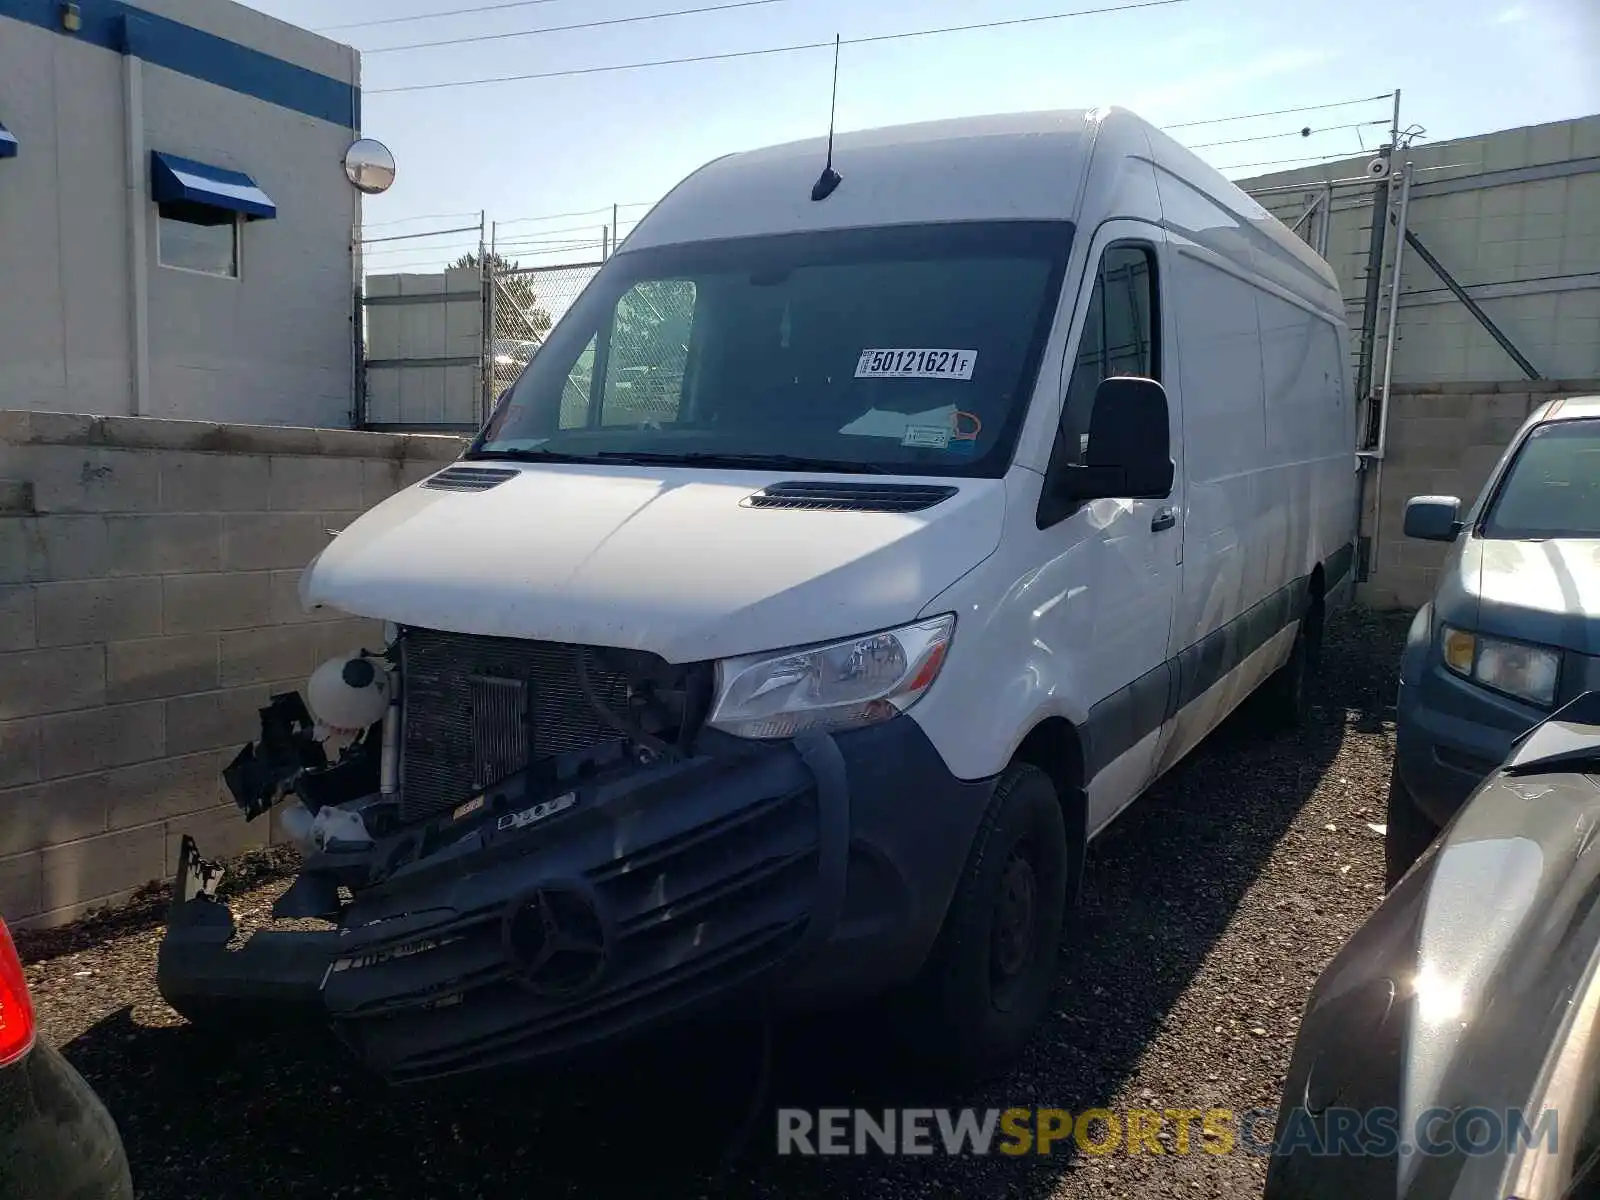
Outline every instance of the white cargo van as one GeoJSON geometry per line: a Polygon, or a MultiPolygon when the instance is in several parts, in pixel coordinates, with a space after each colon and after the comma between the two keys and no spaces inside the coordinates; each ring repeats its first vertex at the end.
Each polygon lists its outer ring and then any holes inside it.
{"type": "Polygon", "coordinates": [[[548,1058],[746,996],[803,1006],[889,997],[923,1052],[946,1065],[983,1073],[1008,1063],[1042,1015],[1055,974],[1057,941],[1088,842],[1260,685],[1276,687],[1285,718],[1301,716],[1325,616],[1350,595],[1357,505],[1354,420],[1340,292],[1327,265],[1242,192],[1150,124],[1120,109],[946,121],[839,136],[826,182],[824,139],[727,156],[689,175],[646,216],[557,325],[459,463],[384,502],[339,534],[305,573],[305,603],[387,620],[392,640],[321,674],[307,699],[279,697],[227,776],[248,817],[293,792],[283,818],[309,846],[303,872],[277,912],[329,920],[327,933],[272,932],[224,954],[233,926],[195,845],[187,842],[160,969],[163,991],[182,1012],[206,1012],[254,997],[276,1008],[297,997],[331,1021],[380,1074],[403,1081],[548,1058]],[[330,758],[325,729],[364,727],[354,744],[330,758]]]}

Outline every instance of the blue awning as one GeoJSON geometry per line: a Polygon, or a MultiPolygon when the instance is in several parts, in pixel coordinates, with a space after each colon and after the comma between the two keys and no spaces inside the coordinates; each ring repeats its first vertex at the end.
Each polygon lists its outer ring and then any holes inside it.
{"type": "Polygon", "coordinates": [[[276,218],[276,206],[269,196],[258,187],[253,179],[240,172],[208,165],[171,154],[151,152],[151,195],[156,202],[185,202],[244,214],[248,218],[276,218]]]}
{"type": "Polygon", "coordinates": [[[18,156],[19,144],[16,138],[4,125],[0,123],[0,158],[6,158],[18,156]]]}

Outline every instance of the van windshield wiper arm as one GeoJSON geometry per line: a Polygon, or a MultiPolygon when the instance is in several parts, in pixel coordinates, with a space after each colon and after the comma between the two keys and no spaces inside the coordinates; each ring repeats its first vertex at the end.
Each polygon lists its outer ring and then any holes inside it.
{"type": "Polygon", "coordinates": [[[656,452],[600,451],[594,456],[597,461],[625,463],[768,469],[865,474],[885,474],[887,469],[875,464],[849,460],[778,454],[710,452],[706,451],[656,452]]]}
{"type": "Polygon", "coordinates": [[[462,456],[464,461],[496,461],[595,463],[603,460],[595,456],[573,454],[534,448],[487,448],[467,453],[462,456]]]}

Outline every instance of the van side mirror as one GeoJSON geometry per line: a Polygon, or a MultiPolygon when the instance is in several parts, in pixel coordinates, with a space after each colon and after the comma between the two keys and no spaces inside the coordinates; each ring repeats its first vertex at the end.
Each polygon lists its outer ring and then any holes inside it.
{"type": "Polygon", "coordinates": [[[1095,393],[1089,424],[1086,462],[1064,466],[1060,482],[1063,499],[1078,501],[1111,497],[1161,499],[1171,495],[1176,471],[1171,455],[1168,401],[1162,384],[1149,378],[1113,377],[1101,381],[1095,393]]]}
{"type": "Polygon", "coordinates": [[[1404,514],[1403,529],[1405,536],[1416,539],[1445,542],[1453,542],[1462,530],[1459,498],[1448,496],[1418,496],[1408,500],[1404,514]]]}

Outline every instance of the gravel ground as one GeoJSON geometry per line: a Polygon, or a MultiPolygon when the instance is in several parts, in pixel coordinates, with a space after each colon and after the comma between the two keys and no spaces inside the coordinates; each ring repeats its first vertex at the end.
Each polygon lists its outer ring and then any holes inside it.
{"type": "MultiPolygon", "coordinates": [[[[775,1106],[861,1107],[1260,1108],[1275,1107],[1302,1006],[1319,970],[1381,896],[1381,839],[1367,824],[1382,821],[1392,742],[1393,674],[1406,621],[1354,613],[1329,630],[1318,716],[1304,732],[1271,739],[1234,720],[1118,822],[1093,850],[1081,908],[1064,947],[1056,1012],[1010,1077],[967,1094],[910,1079],[867,1028],[833,1018],[781,1027],[773,1039],[767,1107],[751,1110],[761,1061],[759,1032],[741,1027],[692,1031],[645,1060],[465,1090],[393,1092],[363,1076],[338,1050],[313,1034],[224,1043],[197,1033],[162,1004],[152,985],[162,899],[155,891],[130,910],[75,927],[20,939],[45,1032],[98,1089],[121,1126],[141,1198],[199,1200],[225,1196],[437,1198],[541,1195],[780,1196],[1248,1197],[1259,1194],[1265,1165],[1247,1154],[1091,1155],[1066,1151],[1024,1157],[781,1158],[774,1153],[775,1106]],[[748,1118],[753,1135],[741,1153],[725,1161],[730,1139],[748,1118]]],[[[242,923],[259,921],[282,884],[282,863],[259,857],[231,888],[242,923]]]]}

